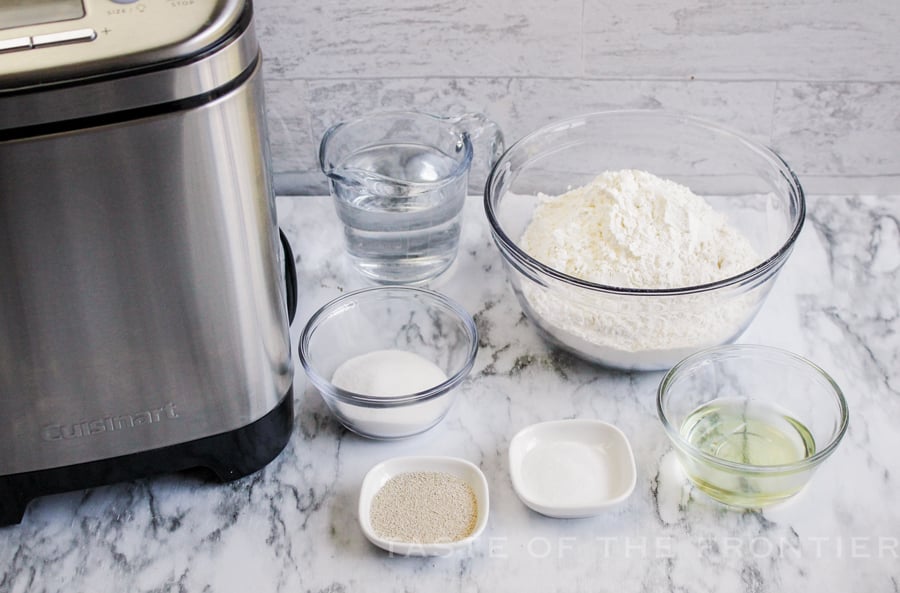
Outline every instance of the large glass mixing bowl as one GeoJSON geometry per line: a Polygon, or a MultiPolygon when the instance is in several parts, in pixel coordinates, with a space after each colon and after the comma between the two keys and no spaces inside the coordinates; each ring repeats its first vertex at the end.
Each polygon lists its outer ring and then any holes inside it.
{"type": "Polygon", "coordinates": [[[750,324],[770,290],[776,276],[790,254],[805,219],[805,201],[801,185],[785,161],[772,150],[737,133],[701,119],[663,111],[637,110],[594,113],[555,123],[530,134],[513,145],[495,165],[485,187],[485,208],[495,242],[502,254],[509,280],[525,313],[547,339],[585,359],[611,367],[639,370],[666,370],[690,353],[736,340],[750,324]],[[674,288],[635,288],[598,284],[573,276],[539,261],[521,247],[521,238],[543,196],[556,196],[588,183],[604,171],[642,170],[685,186],[703,198],[748,240],[760,258],[758,264],[733,276],[707,284],[674,288]]]}

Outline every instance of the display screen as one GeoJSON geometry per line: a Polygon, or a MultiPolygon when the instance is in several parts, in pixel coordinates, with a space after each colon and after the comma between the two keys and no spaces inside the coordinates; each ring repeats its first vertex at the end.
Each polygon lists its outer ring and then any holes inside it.
{"type": "Polygon", "coordinates": [[[55,22],[80,18],[85,15],[82,0],[0,0],[0,30],[23,26],[55,22]]]}

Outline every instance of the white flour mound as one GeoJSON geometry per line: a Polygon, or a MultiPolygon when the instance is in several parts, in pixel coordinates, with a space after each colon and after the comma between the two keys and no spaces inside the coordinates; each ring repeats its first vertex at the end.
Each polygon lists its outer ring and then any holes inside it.
{"type": "MultiPolygon", "coordinates": [[[[542,196],[521,239],[522,248],[538,261],[569,275],[600,284],[625,288],[661,289],[694,286],[728,278],[752,268],[762,261],[749,242],[703,199],[685,187],[643,171],[625,170],[603,173],[591,183],[558,196],[542,196]]],[[[744,330],[765,291],[742,292],[739,288],[685,295],[618,295],[591,291],[552,281],[549,288],[523,282],[518,290],[527,312],[554,340],[604,364],[633,369],[664,369],[696,350],[735,339],[744,330]]]]}
{"type": "Polygon", "coordinates": [[[591,282],[625,288],[661,289],[700,285],[730,277],[751,268],[760,259],[748,241],[702,198],[686,187],[643,171],[624,170],[603,173],[590,184],[555,197],[544,197],[534,212],[532,220],[522,238],[522,248],[536,259],[557,270],[591,282]]]}

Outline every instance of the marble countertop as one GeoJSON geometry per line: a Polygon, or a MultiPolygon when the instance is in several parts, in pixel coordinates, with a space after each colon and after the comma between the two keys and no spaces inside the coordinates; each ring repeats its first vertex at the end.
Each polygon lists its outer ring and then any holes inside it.
{"type": "MultiPolygon", "coordinates": [[[[900,405],[900,197],[812,197],[807,224],[766,305],[741,341],[779,346],[807,356],[830,372],[844,389],[851,412],[850,428],[840,447],[795,499],[760,513],[727,510],[690,486],[678,467],[655,412],[655,392],[661,373],[622,373],[596,368],[546,346],[521,314],[489,235],[479,199],[468,200],[460,257],[454,274],[437,287],[466,306],[477,320],[482,342],[475,366],[447,420],[428,433],[400,442],[373,442],[348,433],[333,420],[296,360],[296,427],[286,450],[264,470],[231,484],[212,484],[189,475],[162,477],[43,498],[33,502],[20,526],[0,529],[0,591],[6,593],[140,591],[218,592],[493,591],[900,591],[900,405]],[[474,546],[443,558],[394,558],[366,541],[357,523],[357,497],[363,475],[378,461],[404,454],[448,454],[472,461],[486,473],[491,493],[490,522],[474,546]],[[635,491],[627,501],[594,519],[552,520],[526,509],[513,492],[507,465],[507,444],[519,429],[539,421],[576,417],[602,419],[618,425],[631,440],[639,472],[635,491]]],[[[338,223],[328,198],[278,198],[279,218],[297,253],[301,303],[292,331],[294,351],[302,325],[317,308],[342,292],[362,286],[342,256],[338,223]]]]}

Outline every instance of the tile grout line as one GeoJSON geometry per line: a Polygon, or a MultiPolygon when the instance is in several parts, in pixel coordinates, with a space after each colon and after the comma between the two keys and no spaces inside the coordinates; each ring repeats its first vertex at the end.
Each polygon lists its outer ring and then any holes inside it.
{"type": "Polygon", "coordinates": [[[900,79],[896,80],[845,80],[753,78],[734,79],[730,78],[675,78],[643,77],[639,78],[611,77],[598,78],[583,76],[576,77],[566,76],[518,75],[466,75],[450,76],[444,75],[398,76],[394,75],[378,77],[368,76],[361,77],[353,76],[278,78],[270,75],[266,77],[266,82],[334,82],[345,81],[368,82],[414,80],[485,80],[489,81],[501,79],[518,80],[556,80],[586,82],[618,82],[679,83],[743,84],[760,83],[805,84],[856,84],[879,85],[900,85],[900,79]]]}
{"type": "Polygon", "coordinates": [[[585,2],[588,0],[582,0],[581,7],[581,24],[580,31],[581,35],[580,42],[581,47],[580,64],[580,77],[584,79],[586,72],[585,47],[585,2]]]}

